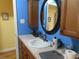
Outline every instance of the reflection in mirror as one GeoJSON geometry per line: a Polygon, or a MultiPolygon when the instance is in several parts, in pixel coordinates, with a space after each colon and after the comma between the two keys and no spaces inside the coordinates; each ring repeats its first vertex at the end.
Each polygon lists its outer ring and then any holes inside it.
{"type": "Polygon", "coordinates": [[[47,33],[48,31],[48,33],[53,31],[57,25],[56,26],[58,19],[58,8],[57,3],[53,0],[46,0],[48,1],[45,0],[43,7],[42,5],[41,16],[41,24],[43,28],[47,33]]]}
{"type": "Polygon", "coordinates": [[[44,9],[44,16],[43,23],[43,27],[48,31],[52,31],[50,30],[54,29],[55,26],[57,21],[57,6],[53,0],[53,2],[50,0],[48,0],[45,4],[43,11],[44,9]]]}
{"type": "Polygon", "coordinates": [[[49,4],[48,4],[47,9],[47,13],[46,26],[46,30],[48,31],[52,31],[50,30],[54,29],[55,26],[57,21],[57,6],[49,4]]]}

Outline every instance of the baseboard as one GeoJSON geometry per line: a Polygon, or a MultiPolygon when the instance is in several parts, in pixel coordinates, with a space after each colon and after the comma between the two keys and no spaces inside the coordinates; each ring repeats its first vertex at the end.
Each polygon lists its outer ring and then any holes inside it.
{"type": "Polygon", "coordinates": [[[16,50],[16,47],[12,48],[9,48],[1,50],[0,49],[0,53],[8,52],[11,51],[16,50]]]}

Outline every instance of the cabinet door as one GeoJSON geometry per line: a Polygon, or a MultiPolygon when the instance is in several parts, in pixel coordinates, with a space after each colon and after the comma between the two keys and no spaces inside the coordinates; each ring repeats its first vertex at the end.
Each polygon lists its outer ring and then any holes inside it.
{"type": "Polygon", "coordinates": [[[38,27],[38,0],[28,0],[28,9],[29,21],[29,25],[31,28],[38,27]]]}
{"type": "Polygon", "coordinates": [[[29,52],[28,53],[28,59],[35,59],[33,55],[29,52]]]}
{"type": "Polygon", "coordinates": [[[21,51],[22,51],[21,55],[22,53],[22,59],[28,59],[28,55],[25,54],[28,52],[24,51],[23,47],[21,51]]]}
{"type": "Polygon", "coordinates": [[[19,38],[18,42],[19,40],[19,59],[28,59],[28,54],[26,49],[22,42],[21,42],[19,38]]]}
{"type": "Polygon", "coordinates": [[[20,39],[18,39],[19,45],[18,43],[19,47],[19,59],[35,59],[35,58],[28,49],[23,43],[20,39]]]}
{"type": "Polygon", "coordinates": [[[22,59],[28,59],[28,54],[25,46],[23,44],[21,45],[22,47],[22,59]]]}
{"type": "Polygon", "coordinates": [[[22,51],[21,42],[19,38],[18,37],[18,42],[19,54],[19,59],[22,59],[22,51]]]}
{"type": "Polygon", "coordinates": [[[60,32],[65,35],[71,36],[77,38],[79,38],[79,0],[62,0],[61,3],[61,22],[60,26],[61,24],[60,28],[60,32]]]}
{"type": "Polygon", "coordinates": [[[32,22],[32,0],[28,0],[28,17],[29,25],[31,28],[32,22]]]}

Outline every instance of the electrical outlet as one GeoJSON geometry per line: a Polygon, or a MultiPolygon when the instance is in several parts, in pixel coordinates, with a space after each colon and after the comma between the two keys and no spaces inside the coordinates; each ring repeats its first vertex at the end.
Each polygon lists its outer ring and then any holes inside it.
{"type": "Polygon", "coordinates": [[[20,23],[23,24],[25,23],[25,20],[24,19],[20,19],[20,23]]]}

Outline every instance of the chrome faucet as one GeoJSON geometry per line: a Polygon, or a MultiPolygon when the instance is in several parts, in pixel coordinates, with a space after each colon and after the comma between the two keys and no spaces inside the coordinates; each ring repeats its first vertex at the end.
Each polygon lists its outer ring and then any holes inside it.
{"type": "Polygon", "coordinates": [[[46,34],[44,34],[40,32],[39,33],[39,37],[43,39],[43,41],[48,41],[47,38],[46,34]]]}

